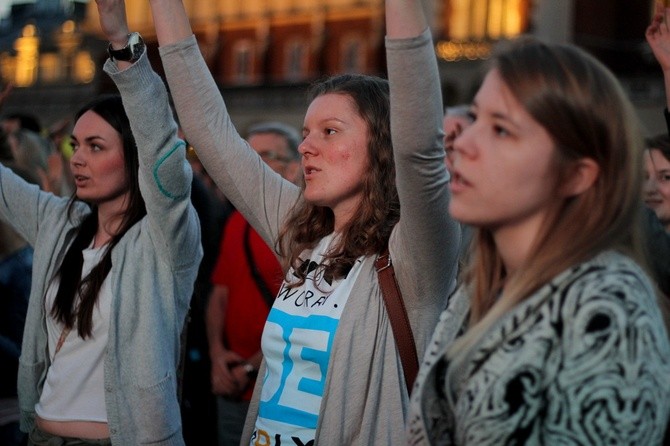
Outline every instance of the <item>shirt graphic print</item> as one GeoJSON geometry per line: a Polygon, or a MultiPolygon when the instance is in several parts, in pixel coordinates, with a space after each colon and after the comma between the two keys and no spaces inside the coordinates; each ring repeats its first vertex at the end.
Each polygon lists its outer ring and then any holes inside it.
{"type": "Polygon", "coordinates": [[[305,252],[302,267],[309,271],[303,286],[292,288],[287,287],[287,281],[295,280],[292,270],[288,273],[267,319],[262,338],[262,348],[266,363],[266,373],[263,379],[258,416],[250,444],[255,446],[274,445],[312,445],[314,440],[332,347],[339,320],[361,266],[363,257],[359,258],[345,278],[335,280],[324,276],[322,268],[317,268],[335,237],[331,235],[321,240],[311,253],[305,252]]]}

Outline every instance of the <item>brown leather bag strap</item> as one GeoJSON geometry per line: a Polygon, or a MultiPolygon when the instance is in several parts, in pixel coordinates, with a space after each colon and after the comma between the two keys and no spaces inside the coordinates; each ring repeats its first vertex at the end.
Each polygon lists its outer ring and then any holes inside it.
{"type": "Polygon", "coordinates": [[[375,260],[375,265],[378,275],[378,279],[391,325],[403,369],[408,392],[410,393],[418,372],[419,364],[416,348],[412,331],[399,287],[396,280],[393,266],[388,248],[375,260]]]}

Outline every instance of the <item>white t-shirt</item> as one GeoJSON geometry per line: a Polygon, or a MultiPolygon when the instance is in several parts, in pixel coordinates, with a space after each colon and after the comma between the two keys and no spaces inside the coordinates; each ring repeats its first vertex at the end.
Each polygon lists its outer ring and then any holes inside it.
{"type": "MultiPolygon", "coordinates": [[[[103,366],[108,337],[110,313],[111,291],[109,274],[101,286],[97,303],[93,311],[92,326],[92,336],[84,341],[78,334],[76,324],[68,334],[60,350],[55,354],[56,346],[63,330],[64,325],[56,321],[50,313],[60,283],[58,277],[51,281],[46,293],[45,306],[49,354],[52,362],[47,372],[46,380],[38,403],[35,407],[37,415],[45,420],[62,421],[84,421],[107,422],[107,415],[104,396],[104,379],[103,366]]],[[[84,260],[82,271],[82,279],[100,261],[107,247],[103,246],[98,248],[89,248],[82,251],[84,260]]]]}
{"type": "Polygon", "coordinates": [[[362,264],[363,257],[359,258],[345,278],[338,280],[323,278],[323,270],[317,269],[334,238],[332,234],[320,241],[313,251],[304,253],[303,267],[310,271],[303,286],[288,289],[287,282],[294,281],[293,270],[289,271],[270,312],[262,336],[262,350],[267,364],[259,404],[259,411],[250,445],[287,444],[307,444],[314,439],[334,337],[342,313],[362,264]]]}

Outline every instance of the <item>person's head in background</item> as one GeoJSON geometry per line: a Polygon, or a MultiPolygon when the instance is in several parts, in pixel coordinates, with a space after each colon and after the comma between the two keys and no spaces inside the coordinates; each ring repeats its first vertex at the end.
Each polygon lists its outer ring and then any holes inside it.
{"type": "Polygon", "coordinates": [[[670,232],[670,137],[666,134],[662,134],[647,140],[644,155],[644,165],[645,169],[644,182],[643,197],[645,205],[653,210],[666,231],[670,232]]]}
{"type": "MultiPolygon", "coordinates": [[[[453,141],[460,135],[464,129],[472,123],[472,116],[470,110],[470,104],[458,104],[460,105],[447,106],[444,111],[443,124],[445,156],[445,164],[450,174],[452,170],[453,148],[453,141]]],[[[472,239],[472,228],[466,225],[461,225],[461,251],[459,263],[462,266],[467,263],[467,257],[469,254],[469,249],[472,239]]]]}
{"type": "Polygon", "coordinates": [[[251,125],[247,130],[247,140],[249,144],[272,169],[283,177],[297,184],[300,179],[300,166],[298,149],[301,139],[300,135],[297,130],[289,125],[276,121],[266,121],[251,125]]]}
{"type": "Polygon", "coordinates": [[[451,169],[451,159],[453,148],[453,143],[457,136],[460,135],[465,128],[472,123],[472,118],[470,112],[470,105],[466,104],[462,104],[460,105],[450,106],[445,108],[443,123],[445,155],[445,162],[447,169],[451,169]]]}
{"type": "Polygon", "coordinates": [[[643,142],[633,107],[613,74],[593,57],[573,46],[549,45],[530,38],[520,38],[493,56],[491,66],[471,108],[474,121],[454,142],[451,212],[455,219],[478,228],[470,268],[464,280],[474,289],[472,319],[478,322],[498,300],[497,314],[514,305],[572,265],[585,261],[604,250],[616,249],[640,259],[640,196],[642,184],[641,150],[643,142]]]}
{"type": "Polygon", "coordinates": [[[25,169],[30,171],[39,178],[44,190],[50,190],[47,183],[48,167],[48,158],[54,150],[53,144],[48,139],[44,138],[34,131],[25,129],[17,129],[8,135],[8,140],[15,163],[25,169]]]}
{"type": "Polygon", "coordinates": [[[5,132],[9,134],[20,129],[24,129],[32,131],[39,134],[41,133],[42,129],[39,119],[35,116],[27,113],[13,113],[3,117],[0,121],[0,125],[5,132]]]}

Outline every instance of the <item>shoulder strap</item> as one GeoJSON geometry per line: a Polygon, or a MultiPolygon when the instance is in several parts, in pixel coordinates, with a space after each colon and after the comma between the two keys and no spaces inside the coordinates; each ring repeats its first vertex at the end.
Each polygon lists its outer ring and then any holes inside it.
{"type": "Polygon", "coordinates": [[[251,227],[249,223],[245,221],[244,238],[244,248],[247,261],[252,276],[259,291],[270,308],[273,306],[275,296],[271,292],[261,276],[255,264],[250,245],[250,231],[251,227]]]}
{"type": "Polygon", "coordinates": [[[396,280],[393,266],[388,248],[375,260],[375,265],[378,275],[378,279],[391,325],[403,369],[408,392],[411,393],[412,387],[418,372],[419,364],[416,348],[412,331],[399,287],[396,280]]]}

